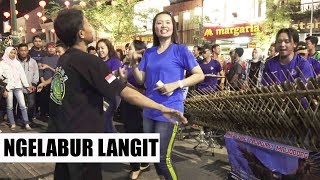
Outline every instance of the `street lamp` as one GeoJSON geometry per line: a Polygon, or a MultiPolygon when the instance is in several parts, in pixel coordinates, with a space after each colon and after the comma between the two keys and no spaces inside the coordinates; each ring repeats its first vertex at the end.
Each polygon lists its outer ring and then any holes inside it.
{"type": "Polygon", "coordinates": [[[47,20],[46,16],[42,16],[41,19],[43,22],[43,23],[47,20]]]}
{"type": "Polygon", "coordinates": [[[3,15],[7,18],[11,17],[10,16],[10,13],[8,12],[4,12],[3,15]]]}
{"type": "Polygon", "coordinates": [[[37,16],[40,18],[42,15],[42,13],[41,12],[37,12],[37,16]]]}
{"type": "Polygon", "coordinates": [[[24,17],[27,21],[29,19],[29,15],[27,14],[25,14],[24,17]]]}
{"type": "Polygon", "coordinates": [[[69,8],[70,4],[70,2],[69,1],[65,1],[64,3],[67,8],[69,8]]]}
{"type": "Polygon", "coordinates": [[[31,31],[32,33],[36,33],[37,30],[34,28],[32,28],[31,31]]]}
{"type": "Polygon", "coordinates": [[[39,2],[39,7],[40,5],[43,9],[46,5],[46,2],[43,0],[39,2]]]}

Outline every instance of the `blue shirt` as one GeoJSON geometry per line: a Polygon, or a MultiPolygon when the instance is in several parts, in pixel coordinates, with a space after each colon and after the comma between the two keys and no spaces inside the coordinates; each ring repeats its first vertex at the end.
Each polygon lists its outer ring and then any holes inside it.
{"type": "MultiPolygon", "coordinates": [[[[209,63],[205,64],[204,61],[200,63],[199,64],[202,70],[205,75],[207,74],[211,74],[216,75],[222,70],[221,65],[218,60],[211,59],[209,63]]],[[[198,89],[202,89],[212,87],[215,91],[218,82],[218,78],[216,77],[206,76],[203,82],[199,83],[197,86],[198,89]]]]}
{"type": "Polygon", "coordinates": [[[124,63],[122,67],[126,69],[127,71],[127,82],[131,84],[133,86],[139,89],[144,89],[144,86],[143,85],[139,85],[134,77],[133,72],[133,71],[132,67],[130,67],[128,62],[127,62],[125,63],[124,63]]]}
{"type": "Polygon", "coordinates": [[[314,75],[319,75],[320,73],[320,64],[319,60],[316,59],[312,57],[308,57],[308,59],[307,59],[311,66],[312,72],[316,74],[314,75]]]}
{"type": "Polygon", "coordinates": [[[300,77],[304,83],[305,82],[307,81],[304,78],[314,77],[314,74],[308,61],[301,56],[297,54],[295,54],[293,58],[289,63],[285,65],[281,65],[280,63],[279,56],[277,56],[271,59],[266,62],[263,74],[263,78],[262,81],[263,85],[270,85],[274,83],[278,84],[287,80],[287,79],[292,82],[297,78],[300,77]],[[301,72],[299,70],[300,68],[301,72]],[[302,72],[303,74],[300,73],[302,72]]]}
{"type": "Polygon", "coordinates": [[[111,58],[109,59],[105,61],[104,61],[109,67],[112,71],[116,71],[117,70],[122,66],[121,61],[117,58],[111,58]]]}
{"type": "MultiPolygon", "coordinates": [[[[199,64],[197,62],[192,54],[185,45],[171,44],[165,51],[159,54],[157,51],[158,47],[154,47],[147,49],[143,56],[139,66],[139,70],[145,72],[145,78],[146,96],[151,99],[170,108],[176,109],[182,113],[184,109],[183,104],[183,97],[182,90],[179,88],[175,90],[171,96],[162,95],[159,90],[152,90],[156,87],[156,83],[160,80],[165,84],[175,82],[184,79],[184,70],[190,71],[199,64]]],[[[154,120],[168,122],[168,120],[164,117],[163,117],[161,112],[157,110],[146,108],[144,108],[144,117],[154,120]]]]}

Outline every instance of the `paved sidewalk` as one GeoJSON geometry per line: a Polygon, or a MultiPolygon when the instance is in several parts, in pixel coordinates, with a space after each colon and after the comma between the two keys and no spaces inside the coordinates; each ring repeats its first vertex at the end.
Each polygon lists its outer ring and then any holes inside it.
{"type": "MultiPolygon", "coordinates": [[[[220,149],[216,148],[214,150],[215,154],[214,158],[209,151],[205,151],[200,147],[200,151],[196,151],[192,148],[198,143],[193,139],[188,139],[181,141],[177,140],[174,147],[172,159],[173,159],[173,164],[179,179],[184,180],[221,180],[227,178],[227,174],[230,169],[228,162],[226,150],[225,148],[220,149]]],[[[49,180],[53,179],[54,163],[0,163],[0,179],[44,179],[49,180]]],[[[108,180],[127,180],[131,166],[127,163],[110,163],[108,164],[102,164],[103,175],[103,179],[108,180]]],[[[150,171],[142,173],[139,180],[155,180],[159,179],[152,164],[150,171]]],[[[33,131],[27,131],[32,133],[44,132],[48,124],[41,121],[35,120],[33,131]]],[[[0,128],[4,133],[8,132],[12,132],[6,125],[2,124],[0,128]]],[[[19,127],[17,127],[15,132],[26,132],[26,130],[19,127]]]]}

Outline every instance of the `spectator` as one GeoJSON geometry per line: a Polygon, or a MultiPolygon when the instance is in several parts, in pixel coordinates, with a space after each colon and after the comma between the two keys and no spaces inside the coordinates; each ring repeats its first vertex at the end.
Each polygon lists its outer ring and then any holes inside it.
{"type": "Polygon", "coordinates": [[[87,51],[88,53],[93,55],[97,55],[96,48],[93,46],[89,46],[87,49],[87,51]]]}
{"type": "Polygon", "coordinates": [[[275,47],[275,43],[272,43],[269,48],[268,51],[268,56],[266,60],[266,61],[278,55],[278,52],[275,47]]]}
{"type": "Polygon", "coordinates": [[[49,112],[49,106],[50,86],[53,75],[54,75],[57,64],[59,58],[56,55],[55,47],[55,43],[51,42],[46,45],[48,53],[47,56],[43,57],[41,60],[41,64],[39,65],[40,73],[40,79],[41,83],[39,84],[37,88],[37,92],[41,92],[40,107],[40,119],[43,120],[47,120],[47,119],[49,112]]]}
{"type": "Polygon", "coordinates": [[[201,56],[202,54],[201,55],[202,49],[200,46],[194,46],[192,52],[198,63],[199,63],[203,61],[203,57],[201,56]]]}
{"type": "Polygon", "coordinates": [[[318,42],[318,37],[312,36],[310,36],[305,39],[307,45],[308,51],[309,58],[310,57],[312,57],[318,60],[320,60],[320,55],[319,51],[318,53],[316,49],[318,42]]]}
{"type": "Polygon", "coordinates": [[[32,58],[28,54],[29,50],[28,49],[28,45],[23,43],[18,45],[18,59],[20,62],[23,68],[30,86],[30,91],[28,91],[24,89],[23,91],[26,102],[28,109],[28,118],[31,123],[35,115],[35,108],[36,88],[39,81],[39,71],[37,62],[32,58]]]}
{"type": "Polygon", "coordinates": [[[2,76],[6,78],[6,82],[7,84],[6,89],[3,95],[6,97],[7,109],[7,115],[11,126],[11,130],[15,130],[16,126],[13,113],[13,96],[14,94],[16,98],[19,105],[24,123],[24,125],[27,130],[31,130],[29,123],[27,111],[27,107],[25,103],[23,92],[23,88],[29,89],[27,90],[31,92],[31,88],[29,88],[29,84],[23,68],[20,63],[16,58],[16,49],[12,47],[7,47],[0,63],[0,77],[3,77],[2,76]]]}
{"type": "Polygon", "coordinates": [[[262,58],[259,54],[259,52],[255,47],[252,52],[252,59],[250,60],[246,63],[245,74],[245,80],[246,82],[249,86],[251,88],[259,86],[261,86],[261,80],[264,67],[264,63],[262,62],[262,58]]]}
{"type": "Polygon", "coordinates": [[[67,49],[67,47],[63,42],[59,41],[58,42],[57,40],[55,49],[56,51],[56,55],[59,57],[63,55],[67,49]]]}
{"type": "Polygon", "coordinates": [[[30,57],[34,59],[38,64],[42,58],[46,56],[46,52],[47,51],[43,50],[43,44],[42,39],[39,35],[35,35],[33,38],[32,43],[33,41],[33,46],[30,50],[29,53],[30,57]]]}
{"type": "Polygon", "coordinates": [[[217,87],[218,83],[218,79],[217,77],[222,70],[220,63],[220,62],[212,58],[212,52],[210,47],[204,47],[204,49],[202,55],[204,59],[201,63],[199,63],[200,66],[205,76],[205,80],[197,84],[197,89],[200,90],[207,89],[205,90],[211,91],[211,90],[215,91],[217,87]]]}
{"type": "Polygon", "coordinates": [[[312,70],[313,71],[315,76],[318,76],[320,73],[320,61],[312,57],[309,57],[308,55],[308,51],[306,43],[302,41],[301,40],[298,44],[297,49],[296,47],[297,53],[298,54],[306,59],[307,59],[311,66],[312,70]]]}
{"type": "Polygon", "coordinates": [[[242,71],[242,67],[239,62],[244,52],[243,48],[237,48],[234,50],[233,57],[231,57],[232,62],[230,70],[227,75],[227,80],[229,84],[231,87],[230,88],[234,90],[240,90],[241,86],[242,86],[241,79],[242,71]]]}

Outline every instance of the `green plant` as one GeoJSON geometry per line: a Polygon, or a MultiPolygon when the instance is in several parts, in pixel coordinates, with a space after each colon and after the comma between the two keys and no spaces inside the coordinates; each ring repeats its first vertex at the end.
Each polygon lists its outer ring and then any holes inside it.
{"type": "Polygon", "coordinates": [[[262,31],[259,32],[255,34],[254,39],[257,43],[258,45],[264,49],[268,47],[274,40],[276,34],[281,28],[285,28],[290,26],[291,21],[291,17],[290,15],[295,13],[299,10],[297,4],[301,1],[297,0],[293,0],[287,1],[286,5],[285,3],[284,5],[282,1],[278,1],[276,4],[274,0],[267,0],[266,3],[267,6],[266,17],[265,21],[263,23],[262,31]]]}
{"type": "MultiPolygon", "coordinates": [[[[156,9],[150,9],[145,11],[137,12],[134,11],[134,6],[139,0],[130,0],[132,1],[124,0],[117,0],[115,4],[109,5],[105,3],[98,6],[97,7],[96,0],[82,0],[86,3],[86,7],[82,7],[78,4],[71,6],[74,8],[82,9],[88,20],[96,31],[97,33],[102,32],[107,34],[111,37],[114,42],[127,42],[131,40],[136,34],[144,33],[147,29],[140,28],[134,25],[134,17],[143,22],[147,22],[148,14],[152,13],[156,13],[159,11],[156,9]]],[[[46,12],[50,14],[50,17],[54,19],[57,14],[63,7],[62,5],[53,1],[49,3],[50,5],[46,12]]]]}

